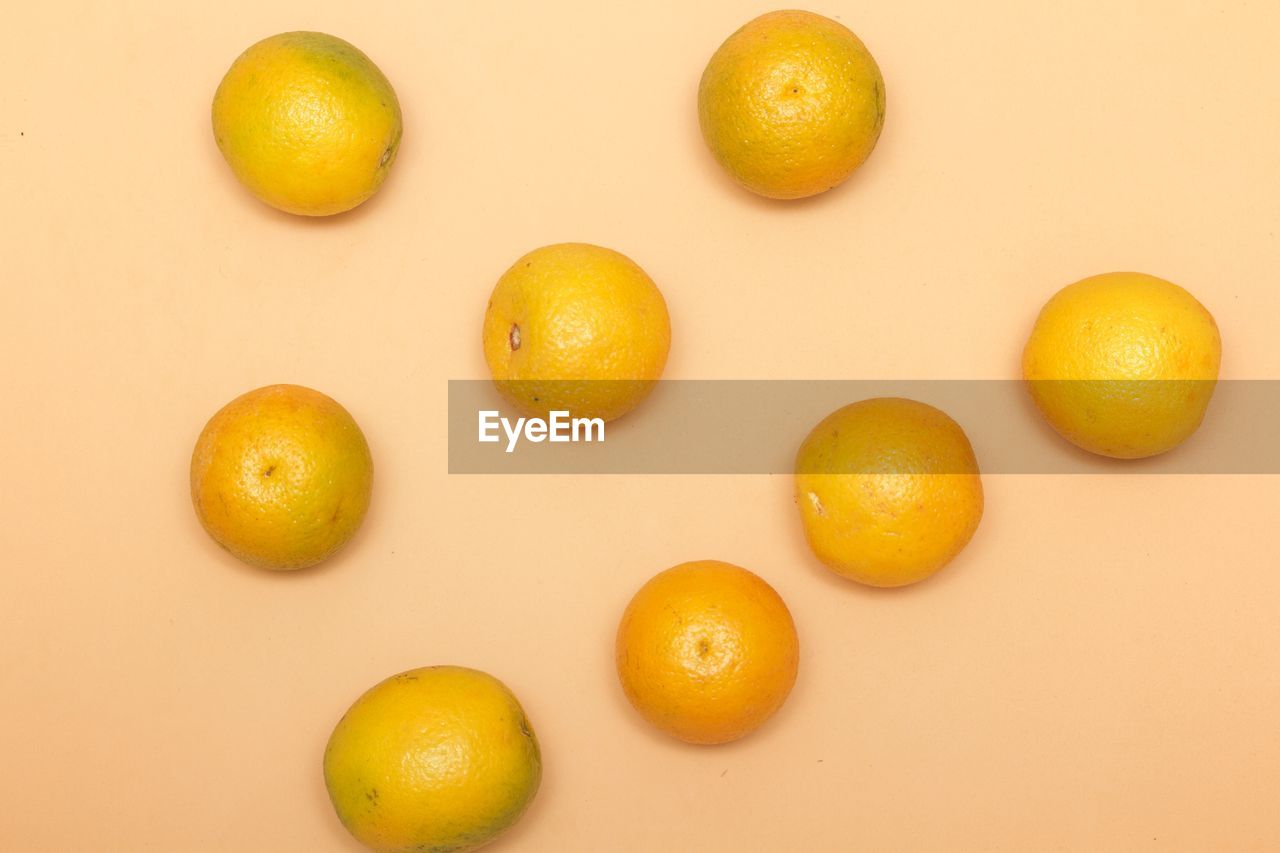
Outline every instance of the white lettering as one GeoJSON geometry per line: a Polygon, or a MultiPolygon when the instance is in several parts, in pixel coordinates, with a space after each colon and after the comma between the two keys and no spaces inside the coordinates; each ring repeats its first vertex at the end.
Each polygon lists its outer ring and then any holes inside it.
{"type": "Polygon", "coordinates": [[[556,410],[549,413],[549,419],[520,417],[513,422],[494,410],[483,410],[478,412],[478,423],[477,438],[480,443],[500,443],[499,428],[506,437],[505,453],[513,453],[521,438],[534,443],[549,441],[554,443],[603,442],[605,438],[605,422],[600,418],[573,418],[567,410],[556,410]]]}
{"type": "Polygon", "coordinates": [[[570,439],[569,429],[570,425],[569,412],[561,410],[555,410],[550,412],[549,433],[549,440],[552,442],[568,442],[570,439]]]}
{"type": "Polygon", "coordinates": [[[483,410],[478,413],[478,441],[481,443],[498,443],[499,437],[496,432],[500,425],[497,419],[500,413],[495,410],[483,410]],[[492,429],[493,434],[489,434],[492,429]]]}
{"type": "Polygon", "coordinates": [[[513,429],[508,419],[502,417],[501,422],[508,438],[507,453],[512,453],[518,441],[521,429],[524,425],[526,420],[524,417],[519,417],[513,429]]]}
{"type": "Polygon", "coordinates": [[[572,422],[572,442],[584,441],[588,442],[597,441],[604,442],[605,422],[600,418],[575,418],[572,422]],[[579,428],[583,430],[583,437],[579,437],[579,428]],[[592,437],[593,428],[596,432],[597,438],[592,437]]]}

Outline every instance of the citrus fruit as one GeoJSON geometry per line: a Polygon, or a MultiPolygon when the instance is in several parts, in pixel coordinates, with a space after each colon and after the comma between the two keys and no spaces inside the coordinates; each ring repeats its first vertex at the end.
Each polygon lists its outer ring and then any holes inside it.
{"type": "Polygon", "coordinates": [[[1106,456],[1126,459],[1153,456],[1177,447],[1199,428],[1214,391],[1221,361],[1221,341],[1217,325],[1208,310],[1182,287],[1153,276],[1130,271],[1088,277],[1057,292],[1041,310],[1023,353],[1023,377],[1039,411],[1060,435],[1083,449],[1106,456]]]}
{"type": "Polygon", "coordinates": [[[885,109],[885,84],[874,58],[856,35],[840,23],[806,11],[777,11],[755,18],[729,37],[712,57],[703,74],[698,93],[699,120],[704,138],[718,162],[739,184],[760,195],[777,199],[793,199],[816,195],[841,184],[870,155],[882,131],[885,109]]]}
{"type": "Polygon", "coordinates": [[[587,244],[571,243],[542,247],[520,258],[499,280],[489,300],[483,326],[483,350],[492,377],[506,399],[524,413],[543,417],[553,410],[569,411],[574,416],[612,420],[633,409],[649,394],[664,370],[671,339],[669,315],[662,294],[646,273],[628,257],[612,250],[587,244]]]}
{"type": "Polygon", "coordinates": [[[637,592],[623,614],[616,637],[616,665],[625,696],[647,721],[666,734],[692,744],[718,744],[738,739],[757,729],[781,707],[797,679],[798,641],[795,626],[786,604],[769,584],[746,569],[721,561],[705,560],[681,564],[656,575],[637,592]]]}
{"type": "Polygon", "coordinates": [[[803,441],[796,459],[795,496],[807,541],[815,555],[835,573],[875,587],[897,587],[925,580],[943,567],[963,549],[977,529],[983,513],[983,491],[976,457],[962,428],[944,412],[921,402],[898,398],[874,398],[847,405],[822,420],[803,441]]]}
{"type": "Polygon", "coordinates": [[[287,32],[258,41],[237,58],[222,80],[213,99],[212,120],[216,143],[239,180],[264,203],[293,214],[323,216],[344,212],[362,203],[379,189],[394,161],[401,137],[402,123],[399,103],[389,81],[366,55],[343,39],[317,32],[287,32]]]}
{"type": "Polygon", "coordinates": [[[337,402],[322,393],[297,385],[274,385],[248,392],[227,404],[211,418],[198,438],[191,461],[190,482],[192,499],[198,519],[215,541],[244,562],[270,569],[299,569],[319,563],[345,545],[362,523],[369,504],[372,481],[372,460],[364,435],[349,413],[337,402]]]}
{"type": "Polygon", "coordinates": [[[485,845],[517,822],[535,796],[542,776],[539,743],[518,700],[501,681],[483,672],[456,666],[435,666],[411,670],[384,680],[367,691],[352,705],[331,733],[323,758],[324,781],[339,819],[352,835],[370,849],[392,853],[470,851],[485,845]]]}

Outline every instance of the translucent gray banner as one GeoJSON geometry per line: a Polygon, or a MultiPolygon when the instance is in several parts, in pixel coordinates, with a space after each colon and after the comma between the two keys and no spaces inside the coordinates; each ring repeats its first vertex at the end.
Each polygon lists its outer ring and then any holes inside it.
{"type": "MultiPolygon", "coordinates": [[[[488,379],[449,381],[449,472],[458,474],[793,474],[797,449],[813,427],[834,410],[862,399],[902,396],[941,408],[965,429],[984,474],[1280,474],[1280,380],[1219,380],[1201,428],[1178,448],[1158,456],[1134,460],[1109,459],[1082,451],[1055,433],[1036,410],[1024,382],[1012,380],[663,380],[637,410],[609,424],[589,423],[571,411],[543,427],[522,418],[488,379]]],[[[1104,383],[1110,396],[1142,398],[1157,386],[1165,397],[1191,392],[1192,382],[1104,383]]],[[[591,383],[574,383],[561,389],[545,382],[538,384],[539,393],[562,391],[571,399],[591,383]]]]}

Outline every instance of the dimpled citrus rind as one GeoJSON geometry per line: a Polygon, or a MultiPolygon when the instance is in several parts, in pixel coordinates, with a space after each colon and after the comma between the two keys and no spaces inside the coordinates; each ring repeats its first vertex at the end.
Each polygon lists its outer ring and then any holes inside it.
{"type": "Polygon", "coordinates": [[[703,137],[718,162],[737,183],[762,196],[777,199],[797,199],[822,193],[844,182],[867,159],[879,139],[885,116],[885,84],[877,63],[857,36],[838,22],[804,11],[779,11],[756,18],[731,35],[714,54],[702,75],[698,96],[699,119],[703,137]]]}
{"type": "Polygon", "coordinates": [[[1090,452],[1114,458],[1131,459],[1158,455],[1179,446],[1200,427],[1215,389],[1221,362],[1221,337],[1213,317],[1195,297],[1178,285],[1144,273],[1124,272],[1094,276],[1072,284],[1055,294],[1041,310],[1023,352],[1023,376],[1034,403],[1046,420],[1065,439],[1090,452]]]}
{"type": "Polygon", "coordinates": [[[977,459],[962,428],[945,413],[924,403],[900,398],[875,398],[845,406],[825,418],[808,434],[796,456],[795,497],[807,543],[821,562],[837,574],[874,587],[898,587],[926,580],[949,563],[970,542],[982,518],[984,499],[977,459]]]}
{"type": "Polygon", "coordinates": [[[513,826],[528,809],[540,785],[542,768],[539,742],[518,700],[502,682],[484,673],[463,667],[439,666],[412,670],[382,681],[359,698],[337,724],[326,746],[323,763],[326,788],[339,819],[352,835],[371,849],[391,853],[413,853],[424,850],[454,853],[479,849],[513,826]]]}
{"type": "Polygon", "coordinates": [[[251,46],[232,64],[215,93],[212,111],[214,137],[222,154],[242,184],[261,201],[288,213],[309,216],[326,216],[344,212],[366,201],[381,187],[396,157],[402,132],[401,108],[389,81],[363,52],[341,39],[319,32],[289,32],[270,37],[251,46]]]}
{"type": "Polygon", "coordinates": [[[483,350],[491,375],[503,397],[523,414],[545,417],[552,410],[568,411],[573,416],[613,420],[636,408],[654,388],[665,367],[672,337],[666,302],[651,278],[631,258],[612,250],[579,242],[546,246],[524,255],[498,280],[487,306],[483,329],[483,350]]]}
{"type": "Polygon", "coordinates": [[[794,622],[784,602],[767,582],[745,569],[725,562],[707,560],[681,564],[654,577],[635,594],[620,622],[616,638],[615,655],[620,682],[629,701],[651,725],[670,736],[692,744],[711,745],[737,740],[761,727],[783,705],[794,684],[798,669],[799,647],[794,622]]]}
{"type": "Polygon", "coordinates": [[[249,565],[276,570],[296,570],[319,564],[343,547],[356,534],[367,512],[372,490],[373,464],[366,438],[350,414],[332,398],[311,389],[294,385],[273,385],[251,391],[228,403],[209,420],[197,440],[190,465],[190,490],[197,517],[210,536],[227,551],[249,565]]]}

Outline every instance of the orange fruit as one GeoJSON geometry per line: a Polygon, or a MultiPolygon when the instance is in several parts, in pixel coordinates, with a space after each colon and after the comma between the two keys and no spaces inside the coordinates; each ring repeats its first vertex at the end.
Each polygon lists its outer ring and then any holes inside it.
{"type": "Polygon", "coordinates": [[[240,182],[262,201],[278,209],[298,215],[325,216],[340,213],[361,204],[381,187],[396,157],[402,133],[401,107],[389,81],[365,53],[340,38],[317,32],[287,32],[261,40],[244,51],[230,67],[216,91],[212,108],[212,126],[217,145],[240,182]]]}
{"type": "Polygon", "coordinates": [[[885,86],[878,64],[858,37],[840,23],[806,11],[776,11],[755,18],[730,36],[713,55],[702,76],[698,96],[699,119],[703,137],[718,162],[736,182],[761,196],[778,199],[797,199],[821,193],[842,183],[870,155],[880,135],[885,116],[885,86]]]}
{"type": "Polygon", "coordinates": [[[818,423],[802,444],[796,459],[795,494],[807,542],[817,557],[835,573],[873,586],[894,587],[918,582],[934,574],[954,558],[973,537],[983,514],[983,490],[976,457],[962,428],[942,411],[921,402],[898,398],[875,398],[845,406],[818,423]]]}
{"type": "Polygon", "coordinates": [[[338,722],[326,746],[323,762],[325,784],[338,817],[351,834],[369,848],[390,853],[459,853],[483,847],[517,822],[529,806],[540,786],[542,767],[538,740],[518,700],[501,681],[483,672],[455,665],[418,668],[386,679],[363,694],[338,722]]]}
{"type": "Polygon", "coordinates": [[[542,417],[554,410],[568,411],[573,416],[613,420],[632,410],[653,390],[665,367],[672,336],[666,302],[651,278],[633,260],[613,250],[588,244],[568,243],[542,247],[523,256],[500,278],[489,300],[483,324],[483,351],[492,376],[501,394],[522,413],[542,417]]]}
{"type": "Polygon", "coordinates": [[[199,436],[191,459],[190,482],[192,501],[199,520],[211,537],[232,554],[251,565],[272,569],[300,569],[321,562],[345,545],[360,527],[370,502],[373,475],[371,455],[364,435],[350,414],[338,403],[322,393],[297,385],[273,385],[246,393],[226,405],[211,418],[199,436]]]}
{"type": "Polygon", "coordinates": [[[1050,425],[1067,440],[1088,451],[1115,458],[1142,458],[1166,452],[1180,445],[1200,427],[1216,387],[1221,359],[1221,338],[1212,314],[1191,294],[1177,285],[1144,273],[1120,272],[1090,277],[1062,289],[1042,308],[1023,352],[1023,376],[1035,404],[1050,425]]]}
{"type": "Polygon", "coordinates": [[[796,680],[799,648],[795,626],[786,604],[769,584],[746,569],[721,561],[705,560],[681,564],[656,575],[637,592],[625,611],[616,635],[616,665],[621,684],[629,701],[651,724],[671,736],[693,744],[718,744],[738,739],[758,728],[782,706],[796,680]]]}

